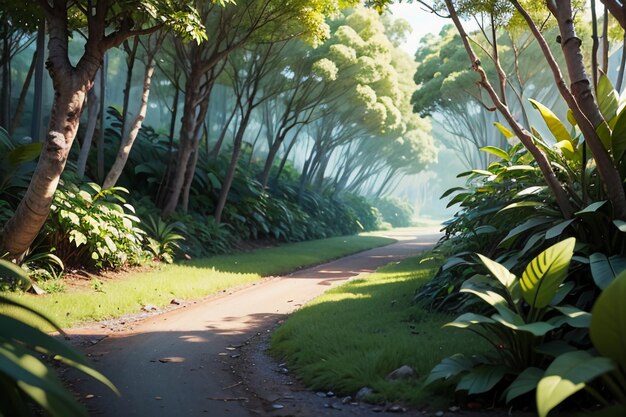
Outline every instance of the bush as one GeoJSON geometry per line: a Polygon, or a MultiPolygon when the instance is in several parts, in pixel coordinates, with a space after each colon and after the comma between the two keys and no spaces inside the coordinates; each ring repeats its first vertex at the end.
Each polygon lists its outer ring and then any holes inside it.
{"type": "Polygon", "coordinates": [[[385,198],[380,198],[373,201],[373,206],[377,208],[381,215],[384,221],[389,223],[394,227],[408,227],[413,225],[413,217],[414,211],[408,201],[393,197],[383,197],[385,198]]]}
{"type": "Polygon", "coordinates": [[[67,265],[87,266],[99,269],[107,267],[116,268],[128,263],[137,265],[148,256],[143,247],[145,233],[138,227],[139,218],[134,215],[134,209],[121,195],[129,192],[120,186],[105,190],[91,182],[80,187],[66,180],[56,192],[49,218],[44,227],[45,238],[55,250],[56,255],[67,265]]]}

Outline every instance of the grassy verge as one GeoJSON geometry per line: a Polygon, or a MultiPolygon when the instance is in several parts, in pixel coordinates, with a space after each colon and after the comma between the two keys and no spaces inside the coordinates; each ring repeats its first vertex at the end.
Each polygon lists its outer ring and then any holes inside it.
{"type": "MultiPolygon", "coordinates": [[[[233,287],[257,281],[263,276],[280,275],[303,267],[317,264],[346,255],[393,242],[390,238],[358,235],[295,243],[243,253],[211,257],[181,264],[163,265],[149,272],[131,273],[119,279],[100,281],[90,289],[36,296],[28,294],[4,294],[42,312],[63,328],[68,328],[82,323],[113,318],[139,311],[142,306],[150,304],[160,307],[167,305],[173,298],[182,299],[197,299],[233,287]]],[[[25,320],[35,325],[39,324],[35,317],[19,315],[25,320]]],[[[2,312],[17,315],[8,307],[2,307],[2,312]]]]}
{"type": "Polygon", "coordinates": [[[306,385],[315,390],[330,390],[343,395],[352,395],[361,388],[367,386],[375,389],[371,401],[399,401],[420,405],[437,403],[432,392],[422,389],[423,381],[433,367],[444,357],[457,353],[474,353],[484,348],[481,341],[457,330],[440,327],[453,318],[447,315],[429,312],[411,302],[415,290],[430,279],[439,265],[434,260],[419,264],[419,258],[411,258],[396,264],[388,265],[362,279],[355,280],[327,292],[295,313],[277,330],[272,339],[271,352],[282,361],[286,360],[290,367],[306,385]],[[409,381],[386,381],[386,375],[403,365],[414,366],[421,378],[409,381]]]}

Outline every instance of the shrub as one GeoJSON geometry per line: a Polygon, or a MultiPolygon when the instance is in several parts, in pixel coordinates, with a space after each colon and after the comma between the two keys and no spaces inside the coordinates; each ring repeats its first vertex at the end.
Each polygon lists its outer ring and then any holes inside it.
{"type": "Polygon", "coordinates": [[[385,198],[380,198],[373,201],[373,206],[377,208],[384,221],[389,223],[394,227],[408,227],[413,225],[413,217],[414,211],[408,201],[393,197],[383,197],[385,198]]]}
{"type": "Polygon", "coordinates": [[[134,208],[126,202],[122,195],[129,192],[125,189],[117,186],[104,191],[98,184],[88,183],[80,187],[70,182],[64,182],[55,195],[49,218],[44,229],[48,241],[55,250],[56,255],[67,265],[75,265],[88,266],[100,269],[105,267],[116,268],[128,263],[136,264],[145,259],[147,254],[142,247],[145,233],[138,227],[140,220],[134,214],[134,208]]]}

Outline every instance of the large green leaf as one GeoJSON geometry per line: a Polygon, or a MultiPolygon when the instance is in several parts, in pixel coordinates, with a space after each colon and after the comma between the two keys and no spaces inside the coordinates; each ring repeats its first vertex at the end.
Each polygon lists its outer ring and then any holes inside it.
{"type": "Polygon", "coordinates": [[[15,167],[23,163],[31,161],[35,159],[41,154],[42,144],[38,142],[35,143],[20,145],[16,147],[8,153],[8,160],[11,166],[15,167]]]}
{"type": "Polygon", "coordinates": [[[554,330],[557,327],[547,322],[542,322],[524,323],[522,317],[514,313],[507,316],[509,317],[504,317],[498,314],[491,315],[493,320],[515,331],[529,333],[537,337],[541,337],[550,331],[554,330]]]}
{"type": "Polygon", "coordinates": [[[619,95],[606,74],[602,73],[598,79],[597,96],[598,104],[600,111],[606,120],[610,120],[614,118],[618,109],[619,103],[619,95]]]}
{"type": "Polygon", "coordinates": [[[523,296],[527,303],[535,308],[543,308],[549,305],[567,275],[568,269],[573,252],[575,242],[575,238],[569,238],[550,247],[541,253],[530,262],[524,271],[520,280],[523,296]]]}
{"type": "Polygon", "coordinates": [[[619,255],[615,255],[608,257],[601,253],[594,253],[589,257],[592,276],[594,281],[599,288],[604,289],[622,272],[626,270],[626,257],[619,255]]]}
{"type": "Polygon", "coordinates": [[[483,264],[500,283],[507,289],[511,287],[517,280],[516,276],[513,274],[505,267],[499,263],[488,258],[478,253],[477,255],[483,264]]]}
{"type": "Polygon", "coordinates": [[[615,367],[614,363],[608,358],[600,357],[594,357],[586,351],[574,351],[561,355],[555,359],[545,372],[545,376],[540,380],[537,386],[537,393],[536,398],[539,417],[546,417],[550,411],[564,400],[570,396],[584,388],[586,384],[604,373],[612,371],[615,367]]]}
{"type": "Polygon", "coordinates": [[[535,389],[538,383],[544,374],[544,370],[534,367],[528,367],[518,375],[518,376],[508,387],[503,394],[505,396],[507,404],[514,399],[535,389]]]}
{"type": "Polygon", "coordinates": [[[569,133],[563,124],[557,116],[547,107],[535,100],[529,98],[529,100],[533,107],[539,111],[547,126],[558,142],[563,140],[572,141],[572,139],[569,133]]]}
{"type": "Polygon", "coordinates": [[[506,161],[510,160],[508,153],[504,150],[500,148],[493,146],[486,146],[479,149],[481,150],[481,151],[489,153],[494,155],[506,161]]]}
{"type": "Polygon", "coordinates": [[[456,391],[467,391],[468,395],[484,393],[489,391],[506,375],[508,368],[501,365],[492,365],[484,364],[471,369],[467,374],[463,376],[457,385],[456,391]]]}
{"type": "Polygon", "coordinates": [[[626,272],[623,272],[604,290],[598,298],[592,310],[592,316],[590,328],[590,335],[595,347],[601,354],[614,360],[620,364],[622,368],[626,370],[626,272]]]}
{"type": "Polygon", "coordinates": [[[626,150],[626,108],[622,109],[617,118],[611,137],[614,161],[616,162],[622,159],[626,150]]]}
{"type": "Polygon", "coordinates": [[[442,379],[447,380],[462,373],[471,369],[476,363],[476,359],[466,357],[465,355],[460,354],[456,354],[449,357],[445,358],[437,365],[433,368],[425,382],[425,386],[433,382],[442,379]]]}
{"type": "Polygon", "coordinates": [[[564,306],[555,306],[554,308],[562,314],[562,315],[551,318],[549,322],[557,327],[559,327],[564,324],[567,324],[573,327],[578,328],[587,328],[590,326],[591,318],[591,314],[585,311],[573,306],[566,305],[564,306]]]}
{"type": "Polygon", "coordinates": [[[445,324],[444,327],[468,328],[474,325],[481,324],[494,324],[495,321],[485,316],[473,313],[464,313],[453,321],[445,324]]]}

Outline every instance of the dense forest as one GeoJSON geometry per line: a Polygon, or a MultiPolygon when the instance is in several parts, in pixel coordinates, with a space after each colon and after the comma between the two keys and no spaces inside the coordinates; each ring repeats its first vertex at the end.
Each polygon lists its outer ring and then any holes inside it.
{"type": "MultiPolygon", "coordinates": [[[[435,276],[416,290],[411,307],[459,315],[445,325],[482,336],[488,348],[445,358],[423,379],[419,389],[452,386],[464,406],[474,399],[518,407],[534,402],[541,417],[559,407],[582,408],[598,415],[622,416],[626,405],[626,190],[626,97],[622,94],[626,64],[626,5],[618,1],[414,1],[414,7],[448,22],[439,33],[423,37],[413,58],[400,48],[410,27],[386,12],[392,1],[284,1],[258,0],[189,2],[83,1],[42,0],[18,6],[0,0],[0,72],[3,80],[0,89],[0,224],[2,228],[2,291],[42,291],[68,267],[95,271],[154,261],[197,258],[232,250],[252,241],[271,243],[308,240],[412,224],[415,206],[392,196],[403,180],[421,172],[422,184],[411,191],[421,201],[433,201],[428,185],[441,182],[454,166],[463,165],[459,183],[441,196],[457,212],[442,226],[443,237],[428,259],[440,262],[435,276]]],[[[109,383],[71,351],[65,351],[17,319],[0,315],[26,338],[0,333],[0,355],[18,370],[29,369],[13,354],[31,347],[60,357],[109,383]]],[[[11,407],[20,407],[27,396],[53,414],[61,414],[0,364],[0,378],[13,392],[11,407]]],[[[2,296],[1,302],[22,308],[13,298],[2,296]]]]}

